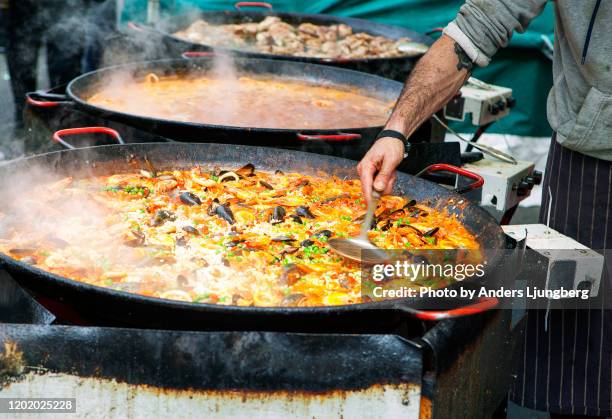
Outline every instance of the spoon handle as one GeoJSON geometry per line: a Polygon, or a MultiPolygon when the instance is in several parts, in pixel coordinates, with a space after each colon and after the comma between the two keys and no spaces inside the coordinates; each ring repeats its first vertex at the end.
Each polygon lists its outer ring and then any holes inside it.
{"type": "Polygon", "coordinates": [[[376,209],[381,196],[380,192],[373,189],[372,191],[371,198],[367,204],[367,211],[361,226],[361,229],[359,237],[366,240],[368,239],[368,230],[369,232],[374,217],[374,213],[376,209]]]}

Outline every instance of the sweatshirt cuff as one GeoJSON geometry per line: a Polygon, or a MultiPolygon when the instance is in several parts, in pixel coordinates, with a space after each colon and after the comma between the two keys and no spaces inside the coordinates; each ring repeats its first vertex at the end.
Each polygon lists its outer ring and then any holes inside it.
{"type": "Polygon", "coordinates": [[[478,49],[478,48],[459,27],[455,22],[450,22],[444,30],[443,33],[450,37],[462,47],[462,48],[474,63],[481,67],[487,66],[491,59],[478,49]]]}

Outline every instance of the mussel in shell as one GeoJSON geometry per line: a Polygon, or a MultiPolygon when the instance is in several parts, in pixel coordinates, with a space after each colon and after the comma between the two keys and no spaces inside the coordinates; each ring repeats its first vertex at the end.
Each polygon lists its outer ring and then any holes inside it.
{"type": "Polygon", "coordinates": [[[194,194],[190,192],[186,191],[186,192],[181,193],[179,197],[181,201],[182,202],[187,205],[193,206],[197,205],[201,205],[202,203],[199,197],[194,194]]]}
{"type": "Polygon", "coordinates": [[[302,273],[298,267],[294,264],[288,264],[283,267],[283,271],[279,280],[279,284],[286,286],[291,286],[295,284],[300,278],[302,273]]]}
{"type": "Polygon", "coordinates": [[[172,221],[176,220],[176,216],[173,212],[166,210],[158,210],[152,220],[152,225],[158,227],[156,226],[160,226],[163,224],[167,221],[172,221]]]}
{"type": "Polygon", "coordinates": [[[293,221],[294,222],[298,224],[303,224],[302,218],[297,215],[293,214],[289,216],[293,221]]]}
{"type": "Polygon", "coordinates": [[[259,184],[269,190],[273,190],[275,188],[272,185],[265,181],[261,180],[260,179],[259,184]]]}
{"type": "Polygon", "coordinates": [[[290,255],[296,253],[299,249],[299,247],[290,246],[286,246],[280,253],[280,257],[282,258],[286,255],[290,255]]]}
{"type": "Polygon", "coordinates": [[[294,306],[298,304],[301,300],[305,298],[305,294],[296,293],[294,294],[290,294],[286,296],[282,299],[281,304],[283,306],[294,306]]]}
{"type": "Polygon", "coordinates": [[[278,224],[283,222],[285,218],[286,214],[286,210],[281,206],[278,206],[274,208],[269,220],[271,224],[278,224]]]}
{"type": "Polygon", "coordinates": [[[435,235],[439,230],[441,228],[437,227],[435,227],[431,229],[424,233],[423,234],[424,237],[431,237],[435,235]]]}
{"type": "Polygon", "coordinates": [[[210,215],[215,215],[225,220],[231,225],[235,224],[235,219],[232,211],[230,207],[227,203],[225,204],[220,204],[218,199],[215,199],[210,207],[209,206],[208,213],[210,215]]]}
{"type": "Polygon", "coordinates": [[[314,219],[315,217],[307,206],[298,206],[296,209],[296,214],[301,217],[303,218],[314,219]]]}
{"type": "Polygon", "coordinates": [[[239,169],[235,170],[235,173],[241,177],[248,177],[254,175],[255,170],[255,166],[253,164],[249,163],[239,169]]]}
{"type": "Polygon", "coordinates": [[[190,234],[197,235],[201,234],[200,233],[198,229],[192,226],[187,225],[182,227],[182,230],[190,234]]]}
{"type": "Polygon", "coordinates": [[[275,242],[291,242],[295,241],[295,238],[291,236],[285,235],[280,235],[272,238],[271,240],[275,242]]]}
{"type": "Polygon", "coordinates": [[[333,234],[334,233],[329,230],[320,230],[312,235],[312,237],[316,238],[320,238],[319,239],[324,237],[329,239],[333,234]]]}

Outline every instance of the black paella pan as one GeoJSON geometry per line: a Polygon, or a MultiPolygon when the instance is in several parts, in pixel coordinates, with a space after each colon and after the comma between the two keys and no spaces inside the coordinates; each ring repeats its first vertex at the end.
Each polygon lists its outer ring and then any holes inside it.
{"type": "MultiPolygon", "coordinates": [[[[342,332],[360,332],[394,330],[406,316],[414,316],[423,320],[433,320],[481,312],[496,305],[495,299],[479,301],[476,305],[440,312],[414,310],[415,299],[393,300],[338,306],[314,307],[247,307],[191,303],[153,298],[86,284],[49,273],[0,253],[0,261],[18,283],[52,311],[72,313],[76,318],[97,324],[126,325],[149,328],[165,328],[195,330],[268,330],[342,332]]],[[[27,174],[33,167],[42,168],[57,175],[78,177],[134,171],[144,166],[146,159],[161,170],[173,168],[188,168],[197,165],[207,166],[234,167],[249,162],[254,164],[258,170],[283,170],[314,174],[323,171],[331,175],[356,177],[355,163],[349,160],[300,152],[259,147],[231,146],[220,144],[151,143],[145,144],[111,145],[67,150],[40,155],[11,162],[0,167],[0,178],[9,182],[27,174]]],[[[494,219],[480,207],[467,201],[459,208],[455,203],[463,201],[461,195],[426,180],[399,172],[395,192],[438,207],[451,208],[469,231],[475,234],[482,249],[486,249],[488,260],[503,265],[502,250],[508,246],[506,237],[494,219]]],[[[491,272],[484,280],[486,286],[497,286],[502,279],[499,273],[491,272]]],[[[432,170],[456,170],[443,165],[432,170]]],[[[0,185],[0,192],[6,186],[0,185]]]]}
{"type": "MultiPolygon", "coordinates": [[[[100,86],[121,76],[128,80],[140,80],[151,72],[161,76],[191,76],[209,73],[215,64],[215,56],[205,53],[209,56],[187,59],[173,59],[143,62],[105,68],[82,75],[69,83],[66,95],[41,92],[32,92],[27,95],[27,102],[30,107],[51,111],[64,107],[89,115],[99,120],[106,120],[161,137],[177,141],[198,142],[210,142],[210,138],[217,142],[236,144],[267,146],[342,156],[359,160],[367,151],[383,126],[341,127],[330,129],[291,129],[233,126],[186,122],[178,120],[155,118],[143,115],[122,112],[90,104],[86,100],[94,94],[100,86]]],[[[312,64],[294,62],[246,58],[236,58],[232,61],[238,74],[257,75],[279,80],[301,80],[311,83],[356,89],[366,95],[391,103],[397,99],[402,89],[401,83],[375,76],[354,71],[312,64]]]]}
{"type": "Polygon", "coordinates": [[[343,24],[350,26],[354,32],[362,32],[395,40],[407,38],[414,42],[430,46],[434,40],[428,36],[406,28],[378,23],[368,20],[319,14],[289,13],[273,11],[271,3],[262,2],[240,2],[235,4],[235,10],[223,11],[199,11],[164,17],[152,26],[139,25],[132,22],[128,24],[128,29],[152,36],[157,36],[164,45],[164,53],[182,53],[186,51],[225,51],[247,57],[289,60],[317,64],[322,64],[351,69],[381,76],[403,82],[424,52],[416,52],[397,57],[339,58],[335,59],[298,56],[292,55],[278,55],[253,51],[224,48],[190,42],[174,35],[178,31],[185,29],[195,21],[200,19],[214,25],[259,22],[269,16],[275,16],[288,23],[295,26],[305,23],[325,26],[343,24]],[[257,7],[261,10],[254,10],[247,7],[257,7]]]}

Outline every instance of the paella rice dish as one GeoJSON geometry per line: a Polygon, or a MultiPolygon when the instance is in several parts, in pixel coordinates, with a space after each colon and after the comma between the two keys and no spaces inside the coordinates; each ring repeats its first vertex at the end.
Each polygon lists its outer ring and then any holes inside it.
{"type": "MultiPolygon", "coordinates": [[[[357,236],[366,210],[359,181],[322,175],[261,171],[248,164],[238,168],[222,170],[216,167],[195,167],[184,170],[156,171],[152,168],[125,173],[78,178],[66,177],[40,184],[21,194],[0,211],[0,251],[12,258],[57,275],[92,285],[153,297],[190,302],[246,306],[330,306],[362,302],[360,265],[337,256],[328,246],[329,238],[357,236]]],[[[368,238],[381,249],[478,249],[479,243],[454,215],[401,196],[384,196],[379,203],[368,238]]]]}

